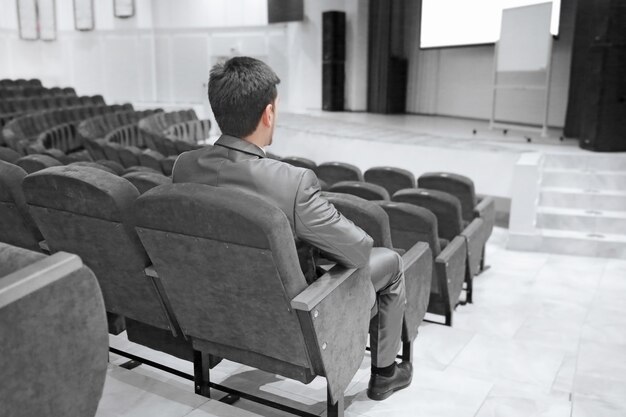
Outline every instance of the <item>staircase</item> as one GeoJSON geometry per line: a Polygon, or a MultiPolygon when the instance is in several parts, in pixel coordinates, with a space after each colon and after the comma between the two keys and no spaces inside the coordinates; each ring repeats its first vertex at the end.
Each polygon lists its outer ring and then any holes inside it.
{"type": "Polygon", "coordinates": [[[523,233],[513,237],[509,247],[516,249],[538,250],[544,252],[588,256],[626,259],[626,154],[544,154],[537,165],[536,190],[533,229],[530,233],[523,233]]]}

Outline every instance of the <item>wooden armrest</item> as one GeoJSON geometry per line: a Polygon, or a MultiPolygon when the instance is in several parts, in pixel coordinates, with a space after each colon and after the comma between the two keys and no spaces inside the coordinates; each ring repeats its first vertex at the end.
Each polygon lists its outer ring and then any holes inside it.
{"type": "Polygon", "coordinates": [[[402,256],[405,279],[406,297],[407,301],[404,318],[402,338],[403,342],[409,342],[415,339],[417,335],[419,327],[427,311],[431,289],[433,261],[432,260],[432,253],[428,244],[424,242],[418,242],[413,246],[402,256]]]}
{"type": "Polygon", "coordinates": [[[337,264],[325,274],[319,278],[294,298],[291,302],[291,307],[296,310],[305,311],[311,311],[325,298],[345,281],[355,274],[357,268],[346,268],[337,264]]]}
{"type": "Polygon", "coordinates": [[[435,260],[435,266],[438,272],[440,294],[448,294],[450,305],[450,311],[452,311],[457,302],[462,291],[463,283],[465,276],[467,253],[466,239],[461,236],[457,236],[449,243],[443,251],[439,254],[435,260]]]}

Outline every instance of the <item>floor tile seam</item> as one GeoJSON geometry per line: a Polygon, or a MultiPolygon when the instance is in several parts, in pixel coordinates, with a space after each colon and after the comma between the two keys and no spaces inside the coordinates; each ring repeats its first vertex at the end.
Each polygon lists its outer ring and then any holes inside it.
{"type": "MultiPolygon", "coordinates": [[[[470,343],[470,342],[474,340],[478,334],[478,332],[471,332],[473,333],[471,337],[463,344],[462,348],[458,350],[455,355],[451,358],[449,362],[444,368],[444,370],[448,369],[448,367],[452,365],[456,359],[465,349],[470,343]]],[[[467,330],[460,329],[459,330],[465,331],[467,330]]]]}

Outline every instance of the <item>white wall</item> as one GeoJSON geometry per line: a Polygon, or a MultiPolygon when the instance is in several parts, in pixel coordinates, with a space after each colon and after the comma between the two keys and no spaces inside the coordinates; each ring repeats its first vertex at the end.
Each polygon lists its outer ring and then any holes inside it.
{"type": "Polygon", "coordinates": [[[15,0],[0,0],[0,56],[9,57],[0,61],[0,78],[40,77],[45,85],[74,86],[79,94],[101,94],[110,102],[133,102],[199,104],[208,110],[206,84],[210,67],[219,59],[237,55],[250,55],[266,61],[277,73],[282,81],[279,87],[282,110],[321,109],[321,72],[322,12],[326,10],[344,10],[347,14],[347,74],[346,96],[347,108],[364,111],[366,102],[367,64],[367,0],[305,0],[305,18],[303,22],[267,25],[267,0],[136,0],[136,16],[125,19],[113,18],[112,1],[95,1],[95,31],[81,32],[74,30],[73,0],[57,0],[57,17],[58,39],[52,42],[18,40],[15,0]]]}

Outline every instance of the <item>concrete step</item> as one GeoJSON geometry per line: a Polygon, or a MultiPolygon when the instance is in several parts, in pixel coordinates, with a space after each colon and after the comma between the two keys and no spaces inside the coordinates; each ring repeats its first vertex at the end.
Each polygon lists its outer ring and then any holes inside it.
{"type": "Polygon", "coordinates": [[[551,153],[544,156],[544,168],[551,169],[567,169],[590,170],[594,171],[598,170],[613,171],[626,171],[626,155],[621,154],[607,155],[581,154],[555,154],[551,153]]]}
{"type": "Polygon", "coordinates": [[[622,191],[626,192],[626,171],[587,171],[568,169],[557,169],[551,168],[542,170],[541,184],[542,188],[546,187],[577,188],[585,190],[601,190],[622,191]]]}
{"type": "Polygon", "coordinates": [[[586,232],[558,230],[552,229],[538,229],[536,234],[532,235],[517,234],[511,233],[507,244],[507,248],[513,250],[532,251],[581,256],[623,259],[626,260],[626,235],[584,233],[586,232]]]}
{"type": "Polygon", "coordinates": [[[539,206],[546,207],[557,207],[578,209],[599,210],[603,211],[608,210],[615,211],[626,210],[626,191],[584,189],[578,188],[556,187],[542,187],[540,191],[539,206]]]}
{"type": "Polygon", "coordinates": [[[583,232],[593,234],[607,234],[624,235],[626,238],[626,211],[608,211],[577,209],[572,208],[538,207],[537,210],[536,227],[543,229],[565,230],[583,232]]]}
{"type": "Polygon", "coordinates": [[[553,253],[610,258],[626,259],[626,236],[622,235],[604,234],[593,234],[582,232],[557,230],[551,229],[541,229],[542,241],[542,251],[553,253]]]}

